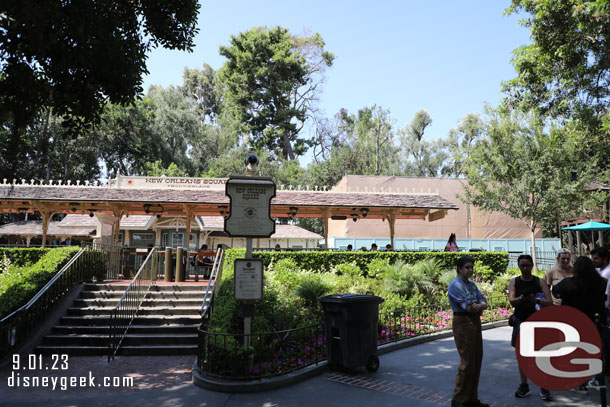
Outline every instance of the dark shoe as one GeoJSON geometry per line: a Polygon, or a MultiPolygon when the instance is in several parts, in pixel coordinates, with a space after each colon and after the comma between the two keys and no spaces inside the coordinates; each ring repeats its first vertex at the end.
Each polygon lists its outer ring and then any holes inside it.
{"type": "Polygon", "coordinates": [[[529,387],[527,383],[521,383],[518,389],[515,393],[515,397],[520,398],[524,398],[530,395],[530,392],[529,387]]]}
{"type": "Polygon", "coordinates": [[[542,400],[547,401],[552,401],[552,397],[550,393],[547,389],[541,388],[540,391],[540,396],[542,400]]]}

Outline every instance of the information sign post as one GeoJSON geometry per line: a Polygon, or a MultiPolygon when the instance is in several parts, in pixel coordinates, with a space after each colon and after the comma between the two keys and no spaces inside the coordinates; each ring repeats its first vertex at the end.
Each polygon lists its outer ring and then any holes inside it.
{"type": "Polygon", "coordinates": [[[251,322],[254,311],[254,303],[262,299],[263,291],[263,260],[252,258],[252,238],[270,237],[275,231],[275,220],[271,218],[271,200],[276,194],[276,186],[271,177],[260,177],[254,176],[258,160],[253,152],[249,152],[246,158],[248,176],[233,176],[228,179],[225,185],[225,193],[230,199],[230,215],[224,220],[224,230],[231,237],[246,237],[246,255],[244,259],[236,259],[234,265],[234,295],[236,300],[240,301],[241,309],[244,320],[244,345],[247,349],[250,345],[251,322]]]}

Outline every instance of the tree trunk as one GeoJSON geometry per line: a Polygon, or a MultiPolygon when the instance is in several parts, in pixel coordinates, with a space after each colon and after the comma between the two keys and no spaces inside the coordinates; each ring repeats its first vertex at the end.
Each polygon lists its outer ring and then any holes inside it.
{"type": "Polygon", "coordinates": [[[290,160],[294,160],[294,153],[287,133],[285,131],[282,136],[283,141],[285,158],[289,159],[290,160]]]}
{"type": "Polygon", "coordinates": [[[535,226],[534,224],[531,228],[531,234],[532,252],[533,266],[533,270],[537,270],[537,258],[536,253],[535,234],[535,226]]]}
{"type": "Polygon", "coordinates": [[[375,175],[378,176],[379,176],[380,172],[379,165],[379,156],[380,152],[379,139],[379,134],[377,131],[376,142],[376,162],[375,175]]]}

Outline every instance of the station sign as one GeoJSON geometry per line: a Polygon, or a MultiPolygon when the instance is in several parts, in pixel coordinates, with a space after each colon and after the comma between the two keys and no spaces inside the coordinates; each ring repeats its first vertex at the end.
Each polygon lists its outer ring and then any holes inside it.
{"type": "Polygon", "coordinates": [[[234,262],[234,296],[237,301],[257,301],[262,299],[263,293],[263,259],[236,259],[234,262]]]}
{"type": "Polygon", "coordinates": [[[167,189],[198,190],[224,190],[228,178],[207,178],[185,177],[159,177],[137,176],[124,176],[118,175],[116,179],[111,180],[111,185],[115,186],[122,189],[167,189]]]}
{"type": "Polygon", "coordinates": [[[230,215],[224,220],[224,230],[231,237],[269,238],[275,231],[275,221],[271,216],[271,199],[276,196],[276,186],[271,177],[232,176],[226,183],[225,193],[230,199],[230,215]]]}

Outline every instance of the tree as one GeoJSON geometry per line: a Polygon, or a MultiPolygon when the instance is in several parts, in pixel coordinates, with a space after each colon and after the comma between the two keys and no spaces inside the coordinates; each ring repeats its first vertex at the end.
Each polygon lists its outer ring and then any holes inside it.
{"type": "Polygon", "coordinates": [[[167,89],[159,86],[151,86],[148,93],[155,109],[153,130],[156,136],[160,141],[160,157],[165,168],[174,163],[181,169],[191,175],[199,173],[201,168],[193,169],[193,162],[189,156],[189,151],[193,145],[200,142],[201,137],[197,114],[192,110],[190,101],[184,94],[181,88],[170,85],[167,89]]]}
{"type": "Polygon", "coordinates": [[[598,143],[596,149],[606,158],[604,165],[608,165],[608,148],[610,141],[610,2],[606,0],[570,0],[560,1],[514,0],[506,13],[526,12],[528,16],[521,23],[530,29],[532,44],[517,48],[512,62],[518,74],[516,78],[504,84],[507,106],[529,109],[566,120],[579,120],[575,123],[589,133],[592,139],[598,143]]]}
{"type": "Polygon", "coordinates": [[[112,104],[107,105],[99,123],[90,131],[97,140],[96,144],[100,160],[105,164],[107,177],[115,177],[118,171],[123,175],[137,175],[143,173],[145,163],[156,161],[161,156],[162,140],[154,130],[155,105],[150,98],[146,97],[128,106],[112,104]]]}
{"type": "Polygon", "coordinates": [[[484,134],[475,144],[465,162],[464,168],[466,177],[464,201],[487,211],[500,211],[527,224],[531,233],[534,263],[536,251],[534,236],[536,231],[544,221],[555,222],[558,214],[565,219],[581,210],[584,188],[591,178],[591,168],[585,157],[587,146],[582,133],[570,127],[559,127],[555,124],[542,121],[535,114],[527,113],[489,110],[490,118],[484,130],[484,134]]]}
{"type": "Polygon", "coordinates": [[[324,42],[319,34],[314,34],[308,37],[293,37],[285,28],[277,27],[269,29],[265,27],[257,27],[231,37],[230,46],[220,46],[220,54],[227,59],[219,74],[225,88],[224,94],[226,106],[243,122],[247,124],[252,144],[259,149],[265,147],[276,156],[291,160],[304,153],[308,146],[308,141],[299,135],[307,119],[313,114],[325,70],[332,65],[334,57],[332,53],[324,51],[324,42]]]}
{"type": "Polygon", "coordinates": [[[6,164],[1,169],[0,177],[10,178],[17,170],[22,151],[24,132],[44,107],[51,107],[56,115],[64,118],[64,124],[74,132],[98,118],[107,100],[123,104],[131,102],[142,90],[142,75],[146,73],[146,51],[157,46],[190,51],[193,47],[199,6],[197,0],[158,0],[136,1],[100,0],[66,1],[4,0],[0,4],[0,121],[11,148],[1,151],[6,164]]]}
{"type": "Polygon", "coordinates": [[[165,176],[170,177],[188,177],[188,174],[183,170],[178,167],[175,163],[171,163],[168,168],[164,168],[161,160],[158,160],[154,162],[145,163],[144,166],[143,175],[155,177],[165,176]]]}
{"type": "Polygon", "coordinates": [[[435,177],[441,172],[441,168],[448,157],[444,150],[444,144],[442,140],[435,142],[430,142],[424,139],[425,130],[432,124],[432,119],[428,112],[424,110],[420,110],[415,115],[412,121],[399,131],[403,155],[405,159],[403,163],[403,174],[424,177],[435,177]]]}
{"type": "Polygon", "coordinates": [[[459,126],[455,129],[451,129],[445,142],[445,145],[450,153],[449,157],[449,161],[441,170],[442,175],[451,176],[458,178],[462,175],[464,163],[465,159],[470,155],[470,151],[475,142],[482,136],[485,124],[479,114],[470,113],[460,121],[459,126]]]}
{"type": "Polygon", "coordinates": [[[221,104],[221,100],[219,86],[217,82],[217,72],[208,64],[204,62],[202,70],[185,68],[183,76],[183,85],[182,89],[185,96],[193,101],[195,109],[198,113],[201,128],[208,123],[213,123],[220,110],[221,104]]]}

